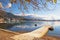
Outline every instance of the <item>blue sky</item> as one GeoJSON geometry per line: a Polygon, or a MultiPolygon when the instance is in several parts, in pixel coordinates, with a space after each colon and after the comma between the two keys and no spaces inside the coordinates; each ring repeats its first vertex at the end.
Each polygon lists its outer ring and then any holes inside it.
{"type": "MultiPolygon", "coordinates": [[[[33,11],[30,9],[29,8],[30,12],[25,12],[25,14],[35,14],[40,16],[47,17],[51,19],[53,17],[56,19],[60,19],[60,1],[58,0],[57,3],[58,4],[53,5],[53,6],[49,4],[48,5],[49,8],[54,10],[50,10],[42,9],[38,11],[33,11]]],[[[18,2],[17,4],[12,4],[12,7],[10,8],[5,8],[5,10],[9,12],[11,10],[13,14],[21,14],[21,11],[16,7],[20,6],[18,2]]],[[[8,4],[9,1],[7,0],[0,0],[0,3],[1,1],[4,7],[8,4]]]]}

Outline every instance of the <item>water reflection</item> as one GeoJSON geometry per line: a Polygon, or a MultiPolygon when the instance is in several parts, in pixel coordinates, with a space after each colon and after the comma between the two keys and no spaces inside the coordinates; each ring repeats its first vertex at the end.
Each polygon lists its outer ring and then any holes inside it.
{"type": "Polygon", "coordinates": [[[37,21],[35,22],[21,22],[21,23],[17,25],[11,26],[8,28],[6,26],[6,29],[13,31],[19,32],[22,31],[28,31],[26,32],[31,31],[37,29],[41,27],[43,26],[41,25],[52,25],[54,27],[54,31],[50,31],[49,30],[48,35],[55,36],[60,36],[60,22],[45,22],[41,21],[43,22],[37,21]],[[35,26],[36,23],[37,26],[35,26]]]}
{"type": "Polygon", "coordinates": [[[10,30],[15,31],[19,31],[17,32],[22,31],[31,31],[36,29],[40,27],[43,23],[44,22],[23,22],[19,25],[16,25],[11,28],[8,29],[10,30]],[[37,24],[37,26],[34,25],[37,24]]]}

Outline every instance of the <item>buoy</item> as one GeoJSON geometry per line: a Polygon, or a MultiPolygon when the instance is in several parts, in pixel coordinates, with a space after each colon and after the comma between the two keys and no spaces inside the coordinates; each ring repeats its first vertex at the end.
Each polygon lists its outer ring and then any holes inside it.
{"type": "Polygon", "coordinates": [[[37,24],[34,25],[37,26],[37,24]]]}

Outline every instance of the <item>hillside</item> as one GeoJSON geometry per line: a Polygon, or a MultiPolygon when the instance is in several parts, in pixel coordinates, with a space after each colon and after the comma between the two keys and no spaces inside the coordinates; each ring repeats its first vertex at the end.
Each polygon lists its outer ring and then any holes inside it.
{"type": "Polygon", "coordinates": [[[16,16],[11,13],[1,10],[0,11],[0,17],[7,18],[14,18],[16,16]]]}
{"type": "Polygon", "coordinates": [[[32,15],[22,16],[18,16],[8,12],[1,10],[0,11],[0,18],[4,18],[6,20],[10,19],[10,20],[14,19],[12,20],[16,20],[23,21],[21,20],[26,21],[35,21],[44,20],[40,17],[36,17],[32,15]]]}
{"type": "Polygon", "coordinates": [[[2,10],[0,10],[0,22],[3,23],[3,21],[5,22],[6,20],[7,22],[11,22],[12,21],[13,22],[13,21],[16,22],[16,21],[20,21],[21,20],[21,17],[20,16],[17,16],[13,14],[2,10]],[[2,21],[2,20],[4,20],[2,21]],[[2,21],[2,22],[1,21],[2,21]]]}

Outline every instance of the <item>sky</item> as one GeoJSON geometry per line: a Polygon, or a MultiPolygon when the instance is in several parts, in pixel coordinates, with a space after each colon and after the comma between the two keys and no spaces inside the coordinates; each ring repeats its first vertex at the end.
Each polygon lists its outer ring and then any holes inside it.
{"type": "MultiPolygon", "coordinates": [[[[32,15],[40,17],[43,17],[47,19],[54,19],[52,18],[56,19],[60,19],[60,0],[57,0],[57,4],[53,5],[52,5],[48,3],[47,7],[48,5],[48,8],[52,9],[50,10],[42,9],[38,11],[33,11],[30,9],[29,8],[30,12],[25,12],[25,15],[32,15]]],[[[8,12],[12,11],[13,14],[17,15],[21,15],[22,14],[21,11],[16,7],[20,6],[19,3],[15,4],[13,3],[11,8],[3,8],[8,12]]],[[[5,0],[0,0],[1,3],[2,1],[2,4],[4,7],[7,6],[9,1],[5,0]]]]}

